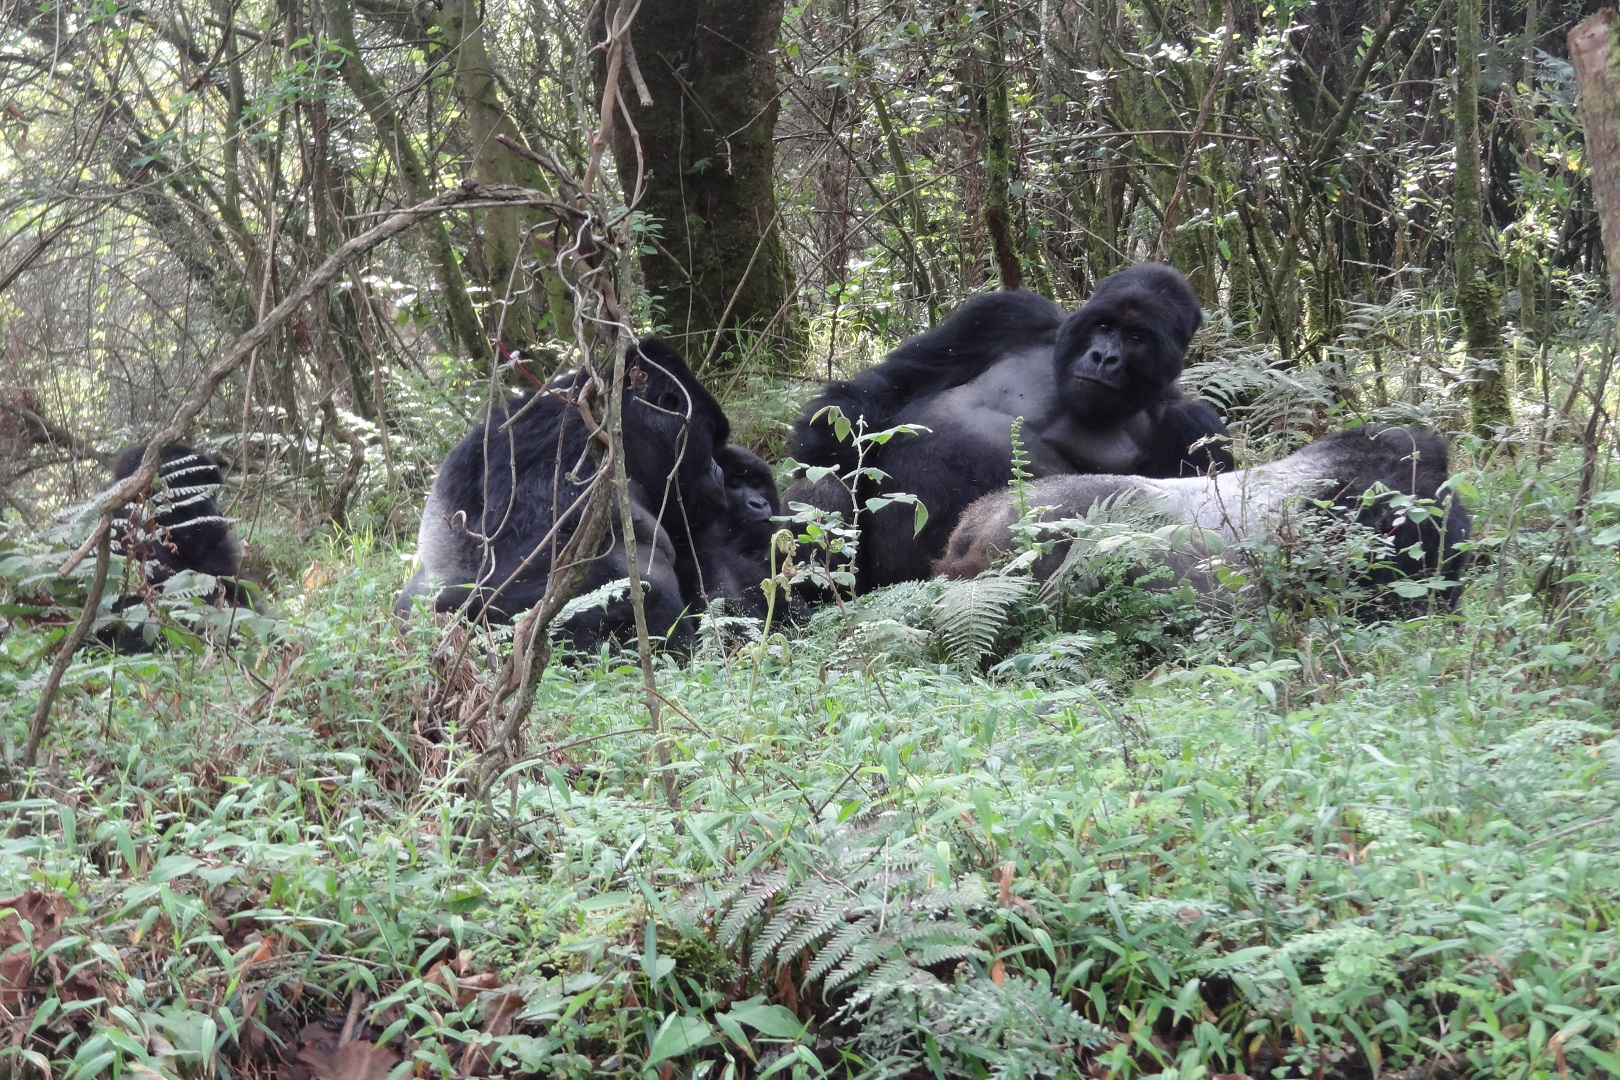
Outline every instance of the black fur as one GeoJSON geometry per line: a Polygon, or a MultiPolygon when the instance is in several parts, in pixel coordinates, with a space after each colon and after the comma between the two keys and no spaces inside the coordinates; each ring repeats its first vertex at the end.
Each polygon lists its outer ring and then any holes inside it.
{"type": "MultiPolygon", "coordinates": [[[[123,554],[148,564],[147,579],[155,585],[181,571],[191,570],[219,577],[236,577],[241,571],[242,549],[214,499],[224,480],[218,462],[209,455],[177,442],[162,449],[156,479],[148,495],[157,535],[130,536],[129,507],[114,523],[115,537],[123,554]]],[[[121,482],[134,474],[148,446],[144,443],[127,446],[116,455],[112,464],[113,482],[121,482]]]]}
{"type": "MultiPolygon", "coordinates": [[[[1059,521],[1084,517],[1098,501],[1123,499],[1153,508],[1171,521],[1197,526],[1186,542],[1161,556],[1175,579],[1190,581],[1208,598],[1219,600],[1222,588],[1204,562],[1221,545],[1274,532],[1292,514],[1312,515],[1314,500],[1330,503],[1336,516],[1356,522],[1387,539],[1391,556],[1371,568],[1365,583],[1375,587],[1376,600],[1359,608],[1361,615],[1422,613],[1435,606],[1454,611],[1461,596],[1460,576],[1469,558],[1462,547],[1470,534],[1470,519],[1462,500],[1449,490],[1449,458],[1445,440],[1431,431],[1401,426],[1370,426],[1325,437],[1269,465],[1211,476],[1157,479],[1140,476],[1056,476],[1032,482],[1024,494],[1025,506],[1041,509],[1041,520],[1059,521]],[[1396,581],[1437,577],[1453,584],[1410,601],[1387,588],[1396,581]],[[1443,516],[1416,521],[1399,511],[1390,492],[1436,502],[1443,516]],[[1380,484],[1389,493],[1369,498],[1366,494],[1380,484]]],[[[934,570],[951,578],[973,577],[1012,550],[1019,511],[1009,491],[987,495],[966,510],[934,570]]],[[[1046,579],[1064,561],[1063,546],[1036,562],[1036,577],[1046,579]]]]}
{"type": "MultiPolygon", "coordinates": [[[[441,612],[467,607],[470,614],[504,622],[542,599],[554,556],[568,543],[583,508],[578,502],[594,471],[596,456],[588,451],[589,433],[577,403],[578,376],[553,379],[545,391],[517,396],[498,405],[445,457],[424,510],[419,535],[420,568],[396,600],[396,610],[403,612],[436,581],[433,606],[441,612]]],[[[629,353],[624,402],[624,447],[649,630],[656,634],[682,634],[683,588],[676,569],[679,560],[692,557],[692,537],[702,524],[724,513],[725,491],[714,454],[730,432],[724,413],[677,353],[661,340],[646,337],[629,353]]],[[[627,637],[634,630],[629,600],[576,614],[563,629],[574,646],[588,649],[607,636],[627,637]]],[[[606,541],[585,576],[582,593],[626,576],[627,563],[616,511],[606,541]]]]}
{"type": "MultiPolygon", "coordinates": [[[[133,564],[141,578],[143,594],[158,590],[178,572],[192,571],[216,577],[216,585],[208,600],[220,607],[259,608],[258,587],[241,580],[242,547],[215,500],[224,479],[219,464],[212,456],[177,442],[162,449],[155,481],[143,500],[125,507],[113,524],[114,549],[133,564]]],[[[127,627],[121,630],[108,627],[96,635],[103,644],[123,654],[149,650],[144,628],[127,627]]],[[[111,466],[114,484],[135,474],[148,443],[127,446],[116,455],[111,466]]],[[[145,595],[120,596],[112,605],[115,612],[128,611],[145,601],[145,595]]]]}
{"type": "Polygon", "coordinates": [[[891,352],[885,360],[850,380],[829,382],[807,406],[793,428],[789,445],[790,456],[804,464],[837,465],[842,473],[855,467],[855,451],[851,443],[838,441],[829,423],[817,417],[827,406],[837,406],[851,422],[861,416],[868,432],[890,428],[895,413],[905,405],[969,381],[1005,357],[1032,348],[1050,348],[1064,317],[1063,309],[1049,299],[1021,290],[982,294],[966,301],[941,325],[910,339],[891,352]]]}
{"type": "MultiPolygon", "coordinates": [[[[802,464],[852,469],[854,449],[837,444],[816,410],[837,403],[848,417],[864,416],[868,432],[907,423],[927,427],[925,434],[898,437],[868,453],[865,463],[888,474],[884,482],[861,481],[856,492],[861,502],[884,491],[913,493],[928,510],[928,523],[914,535],[912,506],[896,504],[862,516],[858,585],[864,589],[927,576],[965,506],[1008,485],[1013,463],[1012,421],[1023,416],[1020,438],[1032,476],[1102,473],[1178,476],[1232,467],[1225,425],[1210,406],[1184,397],[1177,384],[1188,345],[1202,318],[1196,297],[1179,272],[1161,264],[1144,264],[1106,278],[1086,305],[1065,320],[1056,305],[1023,292],[976,297],[939,327],[905,344],[883,363],[848,382],[829,384],[796,425],[790,452],[802,464]]],[[[826,479],[815,485],[802,480],[789,489],[788,500],[847,511],[849,498],[826,479]]]]}
{"type": "Polygon", "coordinates": [[[694,535],[695,559],[686,560],[679,571],[688,588],[687,601],[692,610],[704,609],[714,600],[725,600],[729,612],[763,618],[768,607],[760,583],[772,573],[770,542],[778,526],[772,519],[782,514],[782,505],[771,466],[749,450],[728,444],[717,449],[715,459],[726,481],[727,512],[694,535]]]}

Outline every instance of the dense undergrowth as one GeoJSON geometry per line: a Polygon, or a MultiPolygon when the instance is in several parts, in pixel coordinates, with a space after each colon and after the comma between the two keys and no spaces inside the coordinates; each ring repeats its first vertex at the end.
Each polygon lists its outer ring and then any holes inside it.
{"type": "MultiPolygon", "coordinates": [[[[792,635],[659,665],[664,731],[650,730],[638,670],[622,656],[548,669],[521,755],[481,801],[470,796],[490,728],[476,719],[487,676],[484,643],[424,626],[402,634],[386,614],[399,559],[360,535],[330,545],[283,608],[285,636],[218,651],[115,660],[87,652],[71,669],[40,767],[10,780],[0,875],[18,917],[1,920],[0,994],[9,1062],[51,1076],[689,1075],[694,1076],[1364,1076],[1396,1074],[1557,1078],[1620,1072],[1620,982],[1615,972],[1620,895],[1620,743],[1612,721],[1620,683],[1620,598],[1609,497],[1574,532],[1566,528],[1578,462],[1525,455],[1470,474],[1482,551],[1459,616],[1366,626],[1317,614],[1253,613],[1127,651],[1101,626],[1029,631],[997,665],[952,665],[920,591],[881,594],[792,635]]],[[[41,634],[16,626],[0,643],[0,688],[8,755],[14,757],[41,685],[41,634]]]]}

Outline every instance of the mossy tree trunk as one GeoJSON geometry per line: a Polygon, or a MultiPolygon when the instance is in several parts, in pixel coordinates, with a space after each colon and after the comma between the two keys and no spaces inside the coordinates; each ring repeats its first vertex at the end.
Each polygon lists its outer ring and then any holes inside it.
{"type": "Polygon", "coordinates": [[[986,166],[985,218],[1003,289],[1016,289],[1022,287],[1023,277],[1019,248],[1013,236],[1013,213],[1011,193],[1011,147],[1007,65],[998,1],[991,0],[981,47],[984,76],[984,115],[986,166]]]}
{"type": "Polygon", "coordinates": [[[1459,0],[1458,10],[1455,132],[1457,151],[1453,188],[1453,203],[1457,294],[1470,370],[1471,425],[1477,436],[1492,438],[1513,421],[1507,385],[1501,361],[1498,290],[1489,273],[1484,220],[1478,102],[1480,37],[1478,0],[1459,0]]]}
{"type": "Polygon", "coordinates": [[[1612,48],[1612,10],[1604,10],[1587,18],[1570,32],[1568,42],[1577,82],[1580,114],[1587,148],[1611,288],[1611,305],[1620,295],[1620,53],[1612,48]]]}
{"type": "MultiPolygon", "coordinates": [[[[342,53],[340,72],[347,86],[360,102],[376,129],[377,140],[391,157],[407,196],[415,204],[434,195],[425,164],[396,107],[394,94],[369,69],[363,61],[354,26],[352,5],[338,0],[327,0],[323,7],[328,29],[342,53]]],[[[471,301],[467,284],[444,220],[431,221],[427,229],[433,252],[433,261],[450,331],[447,336],[452,348],[457,346],[476,359],[487,360],[491,350],[471,301]]]]}
{"type": "MultiPolygon", "coordinates": [[[[622,72],[617,97],[633,123],[615,125],[613,152],[624,194],[659,230],[640,255],[644,281],[677,341],[696,364],[706,352],[722,366],[733,366],[753,351],[757,334],[772,355],[789,358],[802,350],[803,332],[794,302],[793,278],[779,227],[774,188],[774,132],[779,102],[775,50],[784,9],[783,0],[661,0],[641,4],[629,33],[636,61],[622,72]]],[[[602,39],[602,16],[597,15],[592,40],[602,39]]],[[[596,75],[600,93],[607,74],[599,62],[596,75]]],[[[610,21],[625,3],[608,4],[610,21]]]]}
{"type": "MultiPolygon", "coordinates": [[[[474,212],[476,268],[495,305],[486,318],[490,333],[506,348],[520,348],[532,355],[539,342],[551,337],[572,338],[570,285],[545,242],[549,240],[554,216],[530,207],[507,206],[474,212]],[[532,283],[523,262],[537,251],[542,255],[532,283]]],[[[479,181],[510,184],[549,192],[552,184],[540,167],[499,141],[502,137],[521,146],[523,139],[502,98],[484,36],[485,24],[476,0],[448,0],[438,19],[453,67],[455,95],[465,113],[472,138],[471,153],[474,174],[479,181]]]]}

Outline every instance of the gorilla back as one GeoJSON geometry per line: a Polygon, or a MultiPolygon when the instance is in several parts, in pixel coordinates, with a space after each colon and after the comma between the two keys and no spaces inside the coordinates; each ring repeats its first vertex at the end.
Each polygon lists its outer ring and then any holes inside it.
{"type": "MultiPolygon", "coordinates": [[[[155,585],[185,569],[219,577],[235,577],[241,573],[242,548],[214,499],[224,480],[217,460],[180,442],[163,447],[149,501],[156,536],[147,535],[131,519],[128,507],[113,526],[122,553],[147,563],[146,578],[155,585]]],[[[136,470],[149,444],[141,443],[126,447],[113,458],[112,475],[114,483],[130,478],[136,470]]]]}
{"type": "MultiPolygon", "coordinates": [[[[546,389],[500,402],[444,459],[424,509],[418,536],[419,568],[395,602],[396,611],[407,612],[416,597],[433,592],[433,608],[504,621],[536,604],[544,595],[552,563],[579,525],[585,490],[593,478],[597,459],[590,451],[591,434],[580,408],[581,376],[554,380],[546,389]]],[[[681,552],[690,549],[688,518],[701,522],[724,512],[725,492],[714,454],[730,430],[723,412],[676,352],[658,339],[645,338],[628,353],[623,412],[624,448],[649,628],[657,634],[676,628],[684,601],[674,565],[681,552]]],[[[584,647],[631,626],[628,600],[577,615],[565,628],[575,644],[584,647]]],[[[626,576],[627,565],[617,512],[612,514],[610,534],[587,571],[582,592],[626,576]]]]}
{"type": "MultiPolygon", "coordinates": [[[[1001,293],[975,298],[939,327],[904,345],[888,360],[848,383],[832,384],[796,425],[792,455],[804,464],[851,468],[853,449],[831,449],[825,423],[814,420],[814,411],[830,403],[866,420],[868,430],[910,423],[929,430],[872,447],[865,462],[888,475],[880,485],[861,478],[856,492],[859,503],[881,491],[915,494],[929,512],[926,527],[913,534],[910,507],[898,503],[862,517],[858,583],[864,589],[927,576],[963,509],[976,499],[1007,486],[1013,471],[1013,423],[1022,417],[1020,441],[1029,473],[1036,477],[1078,473],[1105,473],[1171,477],[1231,468],[1225,425],[1210,406],[1184,397],[1177,384],[1188,345],[1202,318],[1198,300],[1178,270],[1159,264],[1144,264],[1105,278],[1086,305],[1065,320],[1055,305],[1022,293],[1001,293]]],[[[847,514],[850,500],[834,481],[797,482],[786,497],[847,514]]]]}
{"type": "MultiPolygon", "coordinates": [[[[216,578],[212,591],[201,599],[218,607],[260,609],[259,588],[241,579],[243,548],[215,500],[224,478],[216,459],[185,444],[172,443],[161,450],[156,476],[144,499],[126,506],[113,522],[114,548],[138,569],[142,585],[141,594],[118,596],[111,609],[120,617],[97,631],[96,640],[113,651],[126,654],[149,651],[156,642],[156,623],[148,616],[135,616],[176,574],[191,571],[216,578]]],[[[111,466],[114,484],[133,476],[149,444],[128,445],[116,455],[111,466]]]]}
{"type": "MultiPolygon", "coordinates": [[[[1384,539],[1383,555],[1366,573],[1367,584],[1378,587],[1380,598],[1366,613],[1425,611],[1437,602],[1448,610],[1457,607],[1467,556],[1461,546],[1470,536],[1470,520],[1462,501],[1448,490],[1449,466],[1446,443],[1432,431],[1398,426],[1373,426],[1327,436],[1274,463],[1214,476],[1162,479],[1133,476],[1061,476],[1035,481],[1025,494],[1026,506],[1041,508],[1038,519],[1051,522],[1081,519],[1103,500],[1138,504],[1185,528],[1157,561],[1169,567],[1174,579],[1190,582],[1208,599],[1219,602],[1221,587],[1210,568],[1210,558],[1226,545],[1274,532],[1296,509],[1309,514],[1313,500],[1331,503],[1336,516],[1358,523],[1384,539]],[[1386,588],[1397,581],[1438,578],[1448,584],[1411,602],[1386,588]],[[1399,494],[1436,503],[1439,515],[1406,513],[1396,498],[1399,494]]],[[[1010,493],[997,492],[968,507],[935,570],[953,578],[974,577],[1012,549],[1019,512],[1010,493]]],[[[1068,554],[1062,544],[1035,562],[1035,575],[1044,582],[1060,569],[1068,554]]]]}

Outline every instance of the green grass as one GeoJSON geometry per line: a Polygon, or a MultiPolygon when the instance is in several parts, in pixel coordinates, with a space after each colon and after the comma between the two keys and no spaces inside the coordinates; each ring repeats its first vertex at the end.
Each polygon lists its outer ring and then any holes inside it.
{"type": "MultiPolygon", "coordinates": [[[[627,658],[548,669],[518,757],[482,804],[469,795],[489,725],[474,721],[495,656],[475,638],[459,656],[432,627],[400,633],[386,612],[401,571],[396,554],[361,537],[320,555],[310,591],[283,602],[287,637],[235,651],[110,661],[87,654],[71,668],[40,766],[6,786],[0,889],[61,906],[61,926],[31,925],[34,961],[0,960],[0,994],[14,1021],[6,1055],[42,1075],[256,1076],[296,1054],[330,1053],[343,1024],[388,1067],[542,1075],[845,1076],[1366,1076],[1434,1062],[1439,1075],[1546,1078],[1619,1072],[1620,740],[1615,733],[1620,587],[1612,547],[1579,542],[1573,583],[1556,595],[1531,587],[1561,534],[1534,531],[1567,511],[1568,491],[1529,464],[1478,477],[1479,533],[1512,540],[1474,574],[1460,617],[1390,625],[1226,623],[1164,658],[1142,678],[987,678],[942,664],[919,628],[825,617],[797,639],[658,667],[666,728],[649,731],[638,671],[627,658]]],[[[21,744],[40,681],[38,638],[19,628],[0,643],[0,698],[8,756],[21,744]]],[[[29,956],[20,922],[4,920],[0,940],[29,956]]]]}

